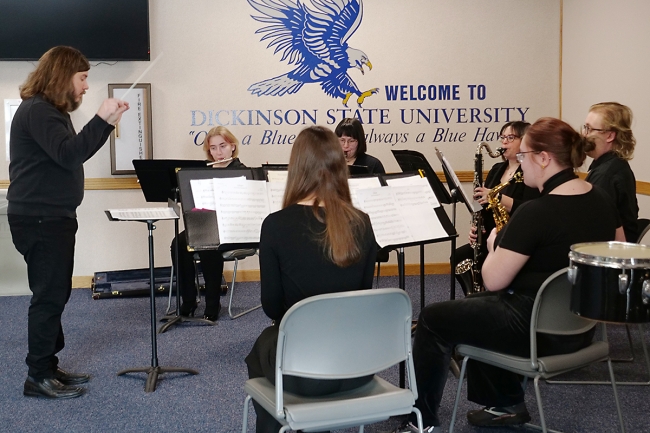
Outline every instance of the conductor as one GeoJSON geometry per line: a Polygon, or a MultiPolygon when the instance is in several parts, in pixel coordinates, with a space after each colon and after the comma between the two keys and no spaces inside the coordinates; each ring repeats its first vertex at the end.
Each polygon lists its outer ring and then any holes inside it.
{"type": "Polygon", "coordinates": [[[87,81],[90,64],[81,52],[71,47],[59,46],[49,50],[41,57],[37,66],[20,88],[21,103],[14,116],[10,132],[10,153],[8,201],[8,220],[13,242],[27,264],[29,285],[32,295],[28,313],[28,376],[24,385],[23,395],[59,399],[77,397],[85,393],[85,388],[77,386],[90,380],[90,375],[69,373],[60,368],[56,354],[64,348],[64,335],[61,323],[61,316],[71,293],[71,280],[73,272],[75,239],[77,229],[76,210],[84,196],[84,178],[83,163],[95,154],[105,143],[114,126],[129,107],[127,102],[112,98],[104,100],[96,114],[79,133],[75,132],[69,114],[80,106],[84,94],[89,87],[87,81]]]}

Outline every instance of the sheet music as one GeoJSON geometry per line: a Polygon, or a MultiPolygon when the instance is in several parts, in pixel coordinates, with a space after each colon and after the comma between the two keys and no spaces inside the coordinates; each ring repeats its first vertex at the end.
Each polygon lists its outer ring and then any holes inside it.
{"type": "Polygon", "coordinates": [[[220,243],[255,243],[260,241],[261,224],[270,211],[267,193],[266,181],[255,181],[242,178],[213,179],[216,210],[219,232],[220,243]]]}
{"type": "Polygon", "coordinates": [[[269,181],[267,184],[267,189],[270,211],[272,213],[278,211],[282,209],[283,200],[286,187],[286,179],[285,182],[279,181],[269,181]]]}
{"type": "Polygon", "coordinates": [[[472,207],[472,211],[475,212],[479,211],[483,208],[477,201],[473,199],[473,189],[472,194],[468,194],[463,187],[451,165],[444,155],[436,147],[436,153],[441,162],[445,167],[450,176],[455,184],[451,186],[453,188],[458,187],[459,192],[463,197],[464,202],[472,207]]]}
{"type": "Polygon", "coordinates": [[[134,221],[161,220],[170,219],[178,219],[179,217],[172,207],[159,207],[157,208],[143,208],[121,209],[109,209],[108,211],[112,218],[117,220],[134,221]]]}
{"type": "Polygon", "coordinates": [[[378,188],[382,186],[380,181],[378,177],[365,177],[363,178],[349,178],[348,183],[350,191],[352,204],[358,209],[362,209],[357,196],[357,191],[363,189],[374,188],[378,188]]]}
{"type": "Polygon", "coordinates": [[[419,194],[421,194],[426,197],[429,203],[432,208],[440,207],[440,204],[438,200],[430,186],[428,179],[424,177],[414,175],[414,176],[387,179],[386,181],[389,186],[399,187],[400,186],[411,186],[417,189],[419,194]]]}
{"type": "Polygon", "coordinates": [[[380,247],[412,242],[414,241],[403,220],[402,215],[397,207],[392,187],[379,187],[375,188],[367,188],[357,190],[357,196],[360,204],[359,208],[369,215],[374,234],[377,242],[380,247]]]}
{"type": "MultiPolygon", "coordinates": [[[[211,179],[191,179],[190,182],[191,189],[194,202],[194,207],[197,209],[201,209],[216,210],[214,191],[214,185],[211,179]]],[[[246,179],[245,176],[235,178],[238,179],[246,179]]]]}
{"type": "Polygon", "coordinates": [[[435,197],[428,182],[424,177],[420,179],[426,182],[424,184],[407,186],[391,186],[396,200],[397,206],[401,213],[404,223],[407,226],[414,241],[421,241],[446,237],[448,236],[439,219],[431,203],[431,196],[435,197]]]}
{"type": "Polygon", "coordinates": [[[284,170],[268,170],[267,173],[267,178],[269,182],[282,182],[286,184],[287,179],[288,175],[288,171],[284,170]]]}

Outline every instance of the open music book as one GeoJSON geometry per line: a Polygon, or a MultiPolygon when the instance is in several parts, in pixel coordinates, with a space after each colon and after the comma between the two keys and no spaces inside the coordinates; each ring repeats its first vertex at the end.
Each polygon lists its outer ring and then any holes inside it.
{"type": "MultiPolygon", "coordinates": [[[[441,207],[426,178],[412,176],[387,180],[388,186],[382,186],[379,178],[375,177],[350,179],[349,183],[354,206],[369,214],[378,244],[382,247],[445,238],[449,236],[443,227],[434,209],[441,207]]],[[[249,180],[243,177],[230,178],[194,179],[190,181],[195,208],[200,209],[215,210],[220,244],[240,243],[254,243],[259,242],[261,226],[264,219],[268,214],[281,209],[286,181],[285,177],[279,176],[270,181],[249,180]]]]}
{"type": "Polygon", "coordinates": [[[121,209],[110,209],[106,211],[110,218],[114,220],[131,221],[163,220],[178,219],[179,216],[172,207],[159,207],[155,208],[143,208],[121,209]]]}

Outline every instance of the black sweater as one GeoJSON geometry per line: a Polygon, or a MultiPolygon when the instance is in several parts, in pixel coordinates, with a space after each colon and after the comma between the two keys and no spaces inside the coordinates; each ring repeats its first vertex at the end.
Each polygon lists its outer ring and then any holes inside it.
{"type": "Polygon", "coordinates": [[[96,115],[88,123],[78,134],[74,130],[69,114],[61,112],[38,95],[23,101],[17,110],[12,123],[10,135],[10,161],[9,170],[10,184],[7,195],[8,203],[8,213],[22,215],[76,217],[76,209],[83,199],[84,191],[84,178],[83,163],[91,157],[103,146],[114,127],[96,115]]]}
{"type": "Polygon", "coordinates": [[[314,215],[311,207],[295,204],[267,216],[262,225],[259,251],[261,280],[261,299],[263,308],[267,316],[274,320],[279,321],[290,307],[301,300],[314,295],[372,288],[377,246],[369,219],[366,215],[366,231],[360,240],[362,256],[359,261],[345,268],[338,267],[325,256],[323,247],[318,240],[325,227],[314,215]]]}

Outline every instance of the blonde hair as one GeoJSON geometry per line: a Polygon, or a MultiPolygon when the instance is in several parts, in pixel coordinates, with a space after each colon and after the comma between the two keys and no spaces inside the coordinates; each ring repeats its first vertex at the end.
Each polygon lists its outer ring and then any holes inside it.
{"type": "Polygon", "coordinates": [[[603,123],[603,129],[612,131],[616,133],[615,139],[612,144],[612,151],[625,160],[631,160],[633,156],[636,140],[632,132],[631,127],[633,116],[631,109],[626,106],[616,102],[602,102],[591,106],[589,111],[597,113],[601,115],[603,123]]]}
{"type": "Polygon", "coordinates": [[[232,155],[233,159],[238,157],[239,143],[237,139],[226,127],[222,126],[218,126],[211,129],[207,134],[203,143],[203,149],[206,155],[208,160],[215,161],[210,152],[210,147],[209,140],[216,136],[220,136],[228,143],[234,146],[234,149],[232,155]]]}
{"type": "Polygon", "coordinates": [[[287,182],[283,204],[284,208],[308,198],[315,197],[312,209],[316,218],[326,225],[320,241],[328,258],[339,267],[346,267],[359,261],[362,257],[361,240],[366,229],[367,220],[362,212],[352,206],[348,182],[348,168],[337,137],[330,129],[319,126],[312,126],[301,131],[294,142],[290,157],[287,182]],[[324,204],[324,210],[319,204],[324,204]]]}
{"type": "Polygon", "coordinates": [[[27,79],[20,88],[20,96],[23,101],[41,93],[44,98],[62,112],[70,112],[77,108],[79,104],[75,102],[73,95],[74,88],[72,82],[74,75],[79,72],[84,72],[90,70],[90,64],[83,54],[75,48],[66,46],[57,46],[49,50],[41,57],[35,70],[29,74],[27,79]]]}

